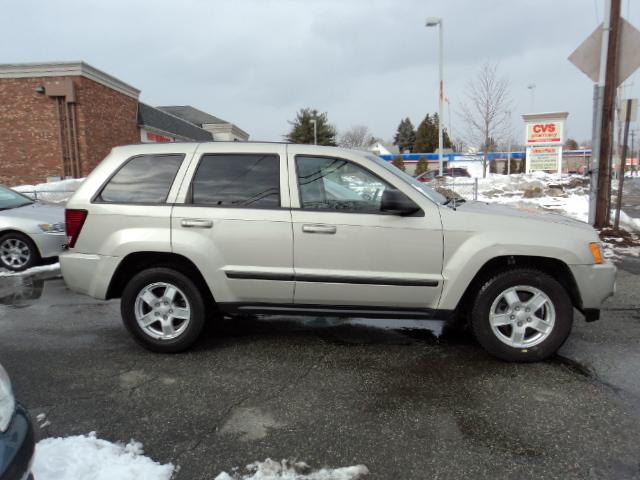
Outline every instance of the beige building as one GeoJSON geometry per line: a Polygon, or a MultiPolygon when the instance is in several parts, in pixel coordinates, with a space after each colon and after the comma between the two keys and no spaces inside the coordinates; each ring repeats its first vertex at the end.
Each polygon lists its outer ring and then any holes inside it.
{"type": "Polygon", "coordinates": [[[158,109],[180,118],[205,130],[211,133],[214,141],[247,141],[249,138],[249,134],[234,124],[187,105],[188,106],[163,106],[157,107],[158,109]]]}

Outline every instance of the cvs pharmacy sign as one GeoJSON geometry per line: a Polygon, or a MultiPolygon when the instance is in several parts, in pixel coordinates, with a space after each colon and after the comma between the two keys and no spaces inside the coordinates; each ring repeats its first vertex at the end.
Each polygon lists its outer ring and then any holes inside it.
{"type": "Polygon", "coordinates": [[[562,135],[563,121],[543,121],[541,122],[535,122],[527,124],[526,138],[527,144],[562,144],[562,135]]]}

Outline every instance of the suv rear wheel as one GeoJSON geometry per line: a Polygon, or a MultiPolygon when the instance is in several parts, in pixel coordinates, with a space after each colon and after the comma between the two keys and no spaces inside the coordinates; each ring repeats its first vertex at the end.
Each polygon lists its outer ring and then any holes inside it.
{"type": "Polygon", "coordinates": [[[573,308],[572,303],[564,287],[548,274],[532,269],[514,269],[496,274],[483,285],[478,294],[471,315],[471,324],[475,335],[480,344],[491,354],[503,360],[528,362],[542,360],[551,356],[560,348],[567,338],[571,330],[573,318],[573,308]]]}
{"type": "Polygon", "coordinates": [[[124,324],[139,344],[152,351],[166,353],[173,353],[183,351],[190,347],[199,337],[205,322],[206,311],[203,297],[198,287],[185,275],[173,269],[159,267],[142,271],[131,279],[124,289],[121,300],[121,313],[124,324]]]}

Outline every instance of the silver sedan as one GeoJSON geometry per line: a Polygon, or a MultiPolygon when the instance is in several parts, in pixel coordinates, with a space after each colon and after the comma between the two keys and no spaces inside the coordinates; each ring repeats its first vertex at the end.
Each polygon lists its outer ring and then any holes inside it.
{"type": "Polygon", "coordinates": [[[58,256],[62,251],[66,242],[64,218],[64,208],[58,206],[42,204],[8,188],[0,186],[0,267],[12,271],[21,271],[36,265],[46,259],[58,256]]]}

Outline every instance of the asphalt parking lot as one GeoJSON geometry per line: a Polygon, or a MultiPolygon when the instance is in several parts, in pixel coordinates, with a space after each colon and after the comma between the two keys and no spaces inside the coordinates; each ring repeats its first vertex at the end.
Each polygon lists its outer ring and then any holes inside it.
{"type": "Polygon", "coordinates": [[[31,276],[0,277],[0,362],[10,371],[18,398],[34,416],[46,414],[37,427],[40,438],[97,432],[100,437],[115,441],[140,440],[152,459],[179,465],[178,479],[213,479],[220,471],[267,458],[297,458],[315,467],[366,464],[373,479],[519,478],[640,479],[640,260],[626,259],[619,272],[617,296],[608,302],[601,321],[587,325],[578,314],[572,335],[558,357],[545,363],[522,365],[495,361],[467,336],[452,333],[439,322],[400,322],[279,317],[234,319],[210,330],[194,351],[179,355],[156,355],[139,348],[120,325],[118,302],[102,302],[70,293],[53,271],[31,276]]]}

